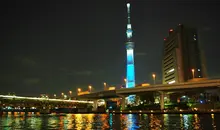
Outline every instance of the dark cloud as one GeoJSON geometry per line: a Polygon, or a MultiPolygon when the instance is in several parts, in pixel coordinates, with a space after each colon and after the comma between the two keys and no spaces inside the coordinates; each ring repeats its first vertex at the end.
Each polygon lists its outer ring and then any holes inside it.
{"type": "Polygon", "coordinates": [[[134,55],[139,56],[146,56],[148,54],[144,52],[138,52],[134,55]]]}
{"type": "Polygon", "coordinates": [[[211,31],[211,27],[203,27],[202,30],[205,31],[211,31]]]}
{"type": "Polygon", "coordinates": [[[34,66],[36,65],[36,61],[32,58],[28,57],[16,56],[15,59],[23,65],[26,66],[31,66],[29,67],[34,66]]]}
{"type": "Polygon", "coordinates": [[[24,84],[30,86],[31,85],[35,85],[40,83],[40,79],[38,78],[26,78],[28,79],[24,79],[23,82],[24,84]]]}
{"type": "MultiPolygon", "coordinates": [[[[65,68],[60,68],[60,71],[64,72],[66,75],[73,76],[90,76],[95,73],[92,72],[94,71],[88,70],[73,70],[65,68]]],[[[98,70],[97,72],[99,72],[98,70]]]]}
{"type": "Polygon", "coordinates": [[[73,71],[73,74],[77,76],[90,76],[94,73],[93,72],[88,70],[83,70],[85,71],[73,71]]]}

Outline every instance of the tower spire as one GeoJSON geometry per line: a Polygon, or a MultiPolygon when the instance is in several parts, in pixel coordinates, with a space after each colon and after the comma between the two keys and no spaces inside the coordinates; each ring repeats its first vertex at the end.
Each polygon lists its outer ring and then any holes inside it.
{"type": "Polygon", "coordinates": [[[127,40],[130,41],[131,41],[132,37],[132,29],[130,19],[130,3],[127,3],[127,21],[128,19],[127,28],[126,34],[127,36],[127,40]]]}
{"type": "Polygon", "coordinates": [[[129,25],[130,23],[130,3],[127,3],[127,13],[128,17],[127,15],[128,23],[129,25]]]}

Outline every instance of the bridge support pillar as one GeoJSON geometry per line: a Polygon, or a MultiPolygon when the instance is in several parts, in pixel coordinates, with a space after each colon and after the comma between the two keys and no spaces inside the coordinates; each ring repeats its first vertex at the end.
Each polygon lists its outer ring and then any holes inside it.
{"type": "Polygon", "coordinates": [[[99,100],[93,100],[94,104],[93,102],[93,106],[92,111],[97,111],[97,105],[98,107],[97,101],[99,100]]]}
{"type": "Polygon", "coordinates": [[[124,110],[125,108],[125,100],[126,100],[124,96],[122,97],[120,98],[122,98],[121,105],[121,109],[124,110]]]}
{"type": "Polygon", "coordinates": [[[159,92],[160,94],[160,109],[163,110],[164,108],[164,97],[165,93],[163,92],[159,92]]]}

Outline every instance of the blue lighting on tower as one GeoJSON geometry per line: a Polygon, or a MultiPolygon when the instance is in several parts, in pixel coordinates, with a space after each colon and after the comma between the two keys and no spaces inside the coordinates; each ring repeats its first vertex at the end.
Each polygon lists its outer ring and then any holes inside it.
{"type": "MultiPolygon", "coordinates": [[[[127,78],[126,83],[126,88],[131,88],[135,87],[135,75],[134,58],[134,42],[132,42],[132,27],[130,21],[130,3],[127,3],[127,10],[128,16],[127,18],[128,20],[126,33],[127,37],[126,47],[127,53],[127,71],[126,80],[127,78]]],[[[135,99],[135,95],[131,95],[127,98],[128,104],[129,104],[133,103],[135,99]]]]}

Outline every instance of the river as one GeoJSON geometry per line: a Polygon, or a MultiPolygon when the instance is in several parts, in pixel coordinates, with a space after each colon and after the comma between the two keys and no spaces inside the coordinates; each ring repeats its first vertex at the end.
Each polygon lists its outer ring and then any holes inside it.
{"type": "Polygon", "coordinates": [[[4,115],[0,116],[0,130],[46,130],[50,129],[55,130],[137,130],[135,129],[142,130],[196,130],[194,129],[201,130],[220,130],[220,114],[54,114],[50,115],[30,114],[26,115],[18,114],[13,114],[4,115]]]}

